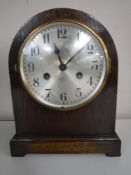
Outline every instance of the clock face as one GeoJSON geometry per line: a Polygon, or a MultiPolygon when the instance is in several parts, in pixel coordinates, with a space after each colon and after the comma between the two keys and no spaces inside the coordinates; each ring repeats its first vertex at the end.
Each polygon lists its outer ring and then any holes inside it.
{"type": "Polygon", "coordinates": [[[68,21],[64,22],[55,22],[39,27],[28,36],[25,41],[21,48],[19,55],[19,70],[21,77],[23,83],[28,93],[36,100],[42,104],[55,109],[60,110],[69,110],[80,107],[82,105],[90,101],[96,97],[102,89],[107,79],[108,74],[109,70],[109,60],[107,51],[106,47],[100,37],[89,28],[78,23],[68,21]]]}

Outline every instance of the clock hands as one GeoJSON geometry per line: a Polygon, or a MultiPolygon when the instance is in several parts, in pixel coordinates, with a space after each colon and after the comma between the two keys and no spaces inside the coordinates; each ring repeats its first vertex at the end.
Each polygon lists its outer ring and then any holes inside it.
{"type": "Polygon", "coordinates": [[[58,56],[60,63],[60,64],[64,64],[63,63],[60,56],[60,51],[58,47],[57,47],[55,43],[54,44],[54,53],[58,56]]]}
{"type": "Polygon", "coordinates": [[[76,53],[67,61],[65,65],[66,65],[74,59],[76,55],[77,55],[84,49],[87,44],[87,43],[76,53]]]}
{"type": "Polygon", "coordinates": [[[57,47],[55,43],[54,44],[54,53],[58,56],[60,64],[59,67],[60,70],[62,71],[66,70],[67,66],[67,64],[73,60],[76,56],[77,55],[84,49],[87,44],[87,43],[77,52],[64,64],[61,59],[60,55],[60,51],[58,47],[57,47]]]}
{"type": "Polygon", "coordinates": [[[58,47],[57,47],[55,43],[54,44],[54,53],[58,56],[60,64],[59,67],[60,70],[62,71],[66,70],[67,67],[66,66],[62,61],[60,55],[60,51],[58,47]]]}

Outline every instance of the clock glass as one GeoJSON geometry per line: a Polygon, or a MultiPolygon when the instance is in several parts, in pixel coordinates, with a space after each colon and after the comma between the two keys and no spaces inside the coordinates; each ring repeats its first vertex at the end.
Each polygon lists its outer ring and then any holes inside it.
{"type": "Polygon", "coordinates": [[[20,50],[19,55],[19,66],[18,66],[22,82],[25,88],[30,95],[38,102],[49,107],[53,108],[57,110],[71,110],[79,107],[89,102],[93,99],[100,93],[106,82],[109,72],[110,67],[108,53],[105,45],[101,38],[91,29],[87,26],[80,24],[82,23],[71,21],[57,21],[39,27],[32,32],[25,40],[20,50]]]}

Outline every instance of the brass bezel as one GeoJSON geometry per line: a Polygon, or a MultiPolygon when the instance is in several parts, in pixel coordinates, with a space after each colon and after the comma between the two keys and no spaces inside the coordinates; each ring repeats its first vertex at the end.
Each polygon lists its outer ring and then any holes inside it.
{"type": "Polygon", "coordinates": [[[35,100],[42,105],[55,110],[60,111],[68,111],[76,109],[90,103],[92,101],[98,96],[103,89],[108,79],[109,75],[111,71],[111,59],[109,57],[108,51],[106,46],[103,40],[98,33],[97,33],[87,25],[78,20],[67,19],[63,18],[65,19],[55,20],[53,20],[49,22],[47,22],[39,26],[30,33],[29,34],[25,39],[23,43],[20,48],[18,55],[18,72],[20,76],[20,80],[22,85],[29,95],[35,100]],[[26,79],[24,79],[24,76],[21,71],[20,62],[21,54],[24,47],[26,43],[30,37],[34,33],[41,28],[52,23],[56,23],[54,22],[64,22],[73,23],[81,26],[85,28],[91,32],[97,39],[101,45],[102,46],[105,57],[106,64],[106,68],[105,75],[103,81],[100,86],[99,88],[91,98],[84,102],[78,105],[71,107],[65,107],[67,108],[61,107],[56,107],[50,106],[41,101],[38,96],[34,93],[30,87],[26,82],[26,79]]]}

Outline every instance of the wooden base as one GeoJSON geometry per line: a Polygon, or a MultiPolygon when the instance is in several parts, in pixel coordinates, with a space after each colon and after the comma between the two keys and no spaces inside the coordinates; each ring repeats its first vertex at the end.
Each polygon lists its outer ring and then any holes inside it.
{"type": "Polygon", "coordinates": [[[95,136],[97,137],[92,136],[79,138],[53,138],[33,137],[20,137],[16,135],[13,137],[10,143],[11,153],[12,156],[21,157],[29,153],[75,153],[104,153],[108,156],[114,157],[116,156],[120,156],[121,154],[120,152],[121,142],[118,136],[115,134],[116,135],[108,136],[95,136]]]}

